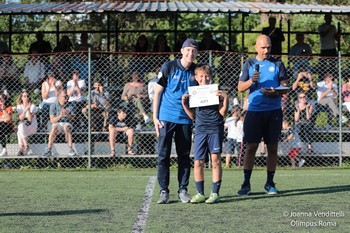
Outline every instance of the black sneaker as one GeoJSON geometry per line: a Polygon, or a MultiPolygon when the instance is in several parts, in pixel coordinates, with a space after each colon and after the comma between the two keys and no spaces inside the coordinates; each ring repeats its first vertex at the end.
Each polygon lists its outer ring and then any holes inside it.
{"type": "Polygon", "coordinates": [[[241,196],[244,195],[249,195],[251,192],[251,188],[250,183],[246,183],[244,182],[241,187],[241,188],[237,193],[237,195],[241,196]]]}

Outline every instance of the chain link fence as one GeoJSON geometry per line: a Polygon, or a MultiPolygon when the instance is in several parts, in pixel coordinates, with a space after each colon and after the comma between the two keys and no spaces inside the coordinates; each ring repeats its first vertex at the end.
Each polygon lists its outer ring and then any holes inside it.
{"type": "MultiPolygon", "coordinates": [[[[0,126],[1,151],[0,168],[91,168],[136,167],[148,168],[157,166],[157,139],[152,121],[152,93],[160,67],[167,60],[180,58],[180,53],[111,53],[87,52],[80,52],[49,54],[0,55],[0,82],[1,87],[0,107],[2,108],[0,126]],[[125,134],[117,134],[115,143],[111,141],[109,123],[119,124],[116,118],[123,110],[126,114],[126,125],[132,129],[125,134]],[[111,157],[111,145],[114,145],[115,156],[111,157]],[[62,108],[68,110],[63,112],[56,105],[57,100],[62,108]],[[46,153],[51,146],[50,154],[46,153]]],[[[349,161],[350,141],[349,115],[350,107],[350,98],[349,69],[349,62],[347,58],[321,58],[315,57],[281,57],[289,73],[291,89],[288,94],[282,97],[282,107],[285,119],[289,121],[294,133],[302,140],[300,158],[305,160],[305,166],[337,166],[349,161]],[[331,90],[321,99],[322,92],[329,90],[321,83],[328,74],[334,75],[331,79],[334,83],[331,90]],[[311,117],[297,119],[296,112],[305,108],[311,108],[311,117]]],[[[244,61],[253,55],[228,52],[208,52],[199,52],[197,63],[209,63],[214,69],[214,83],[219,83],[220,87],[228,93],[230,100],[230,110],[236,105],[243,107],[246,96],[250,93],[238,93],[237,88],[239,75],[244,61]]],[[[283,130],[279,150],[279,166],[290,166],[291,162],[288,154],[291,144],[285,141],[287,130],[283,130]]],[[[264,166],[266,161],[265,147],[261,143],[256,158],[256,166],[264,166]]],[[[231,165],[239,165],[239,150],[232,154],[231,165]]],[[[171,157],[175,167],[176,154],[174,146],[171,157]]],[[[223,151],[223,162],[227,151],[223,151]]]]}

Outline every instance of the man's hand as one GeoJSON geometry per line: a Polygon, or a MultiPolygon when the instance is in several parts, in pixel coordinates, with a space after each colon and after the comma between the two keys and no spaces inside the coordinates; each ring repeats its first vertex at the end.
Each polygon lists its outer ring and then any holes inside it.
{"type": "Polygon", "coordinates": [[[158,120],[160,119],[153,119],[154,124],[157,137],[159,137],[159,129],[164,127],[163,123],[160,121],[158,120]]]}
{"type": "Polygon", "coordinates": [[[251,78],[253,83],[254,83],[258,82],[260,78],[260,74],[262,73],[259,72],[254,72],[251,78]]]}

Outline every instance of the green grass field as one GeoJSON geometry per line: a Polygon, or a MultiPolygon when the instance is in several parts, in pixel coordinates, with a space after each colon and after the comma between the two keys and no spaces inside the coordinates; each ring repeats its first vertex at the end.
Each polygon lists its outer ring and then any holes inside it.
{"type": "MultiPolygon", "coordinates": [[[[277,171],[275,181],[282,194],[272,197],[263,193],[262,188],[265,181],[266,173],[262,168],[254,170],[252,178],[252,195],[248,197],[237,197],[236,193],[240,186],[242,179],[242,171],[236,169],[224,170],[222,187],[221,191],[222,201],[215,205],[200,204],[196,205],[177,203],[177,185],[176,170],[171,170],[171,203],[167,205],[157,205],[158,193],[158,185],[156,179],[152,198],[149,204],[148,212],[144,213],[147,218],[142,224],[145,233],[176,232],[214,232],[349,232],[350,226],[350,169],[306,169],[285,169],[277,171]]],[[[0,232],[119,232],[132,232],[135,223],[141,207],[144,203],[145,191],[152,177],[156,176],[156,169],[143,170],[55,171],[0,171],[0,232]]],[[[206,195],[210,195],[211,185],[210,170],[206,170],[206,195]]],[[[191,194],[195,195],[195,186],[192,176],[189,189],[191,194]]]]}

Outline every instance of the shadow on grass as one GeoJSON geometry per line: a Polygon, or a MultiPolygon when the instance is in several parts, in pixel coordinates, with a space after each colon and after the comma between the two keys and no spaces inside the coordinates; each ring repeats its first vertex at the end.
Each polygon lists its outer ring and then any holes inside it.
{"type": "Polygon", "coordinates": [[[105,209],[90,209],[86,210],[73,210],[55,211],[36,212],[24,212],[6,213],[0,213],[0,217],[13,216],[58,216],[71,215],[90,214],[95,214],[102,213],[108,211],[105,209]]]}
{"type": "Polygon", "coordinates": [[[278,197],[283,197],[298,196],[305,195],[324,194],[335,193],[347,191],[350,191],[350,185],[341,185],[339,186],[334,186],[320,187],[314,188],[296,189],[286,190],[280,191],[280,195],[267,195],[266,193],[262,192],[253,192],[248,196],[236,196],[230,195],[226,196],[222,196],[220,202],[233,202],[248,200],[253,200],[269,198],[278,197]]]}

